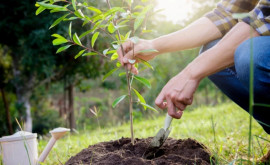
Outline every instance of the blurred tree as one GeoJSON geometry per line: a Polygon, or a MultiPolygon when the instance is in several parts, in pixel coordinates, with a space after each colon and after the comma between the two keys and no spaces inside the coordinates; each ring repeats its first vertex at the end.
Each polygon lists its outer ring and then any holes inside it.
{"type": "Polygon", "coordinates": [[[9,134],[13,134],[13,130],[10,113],[8,99],[6,96],[5,87],[10,79],[11,79],[11,73],[10,75],[11,69],[11,56],[9,55],[9,51],[7,47],[0,47],[0,89],[4,106],[5,112],[6,122],[6,126],[8,129],[9,134]]]}
{"type": "Polygon", "coordinates": [[[64,79],[69,80],[67,85],[72,86],[78,84],[80,79],[86,78],[90,78],[98,76],[100,71],[103,71],[100,68],[102,61],[94,58],[74,60],[74,53],[76,49],[68,54],[55,55],[56,48],[52,46],[50,35],[53,33],[67,30],[62,26],[58,26],[51,31],[47,31],[53,21],[57,19],[58,14],[51,14],[44,12],[38,18],[35,14],[35,0],[26,0],[22,1],[18,0],[10,0],[8,1],[3,1],[0,5],[0,13],[1,17],[0,28],[2,32],[0,40],[0,44],[7,46],[11,50],[10,54],[12,58],[12,67],[13,73],[12,83],[15,89],[17,98],[18,105],[25,111],[25,130],[32,131],[32,123],[30,99],[35,88],[43,85],[47,85],[52,82],[62,80],[64,79]]]}

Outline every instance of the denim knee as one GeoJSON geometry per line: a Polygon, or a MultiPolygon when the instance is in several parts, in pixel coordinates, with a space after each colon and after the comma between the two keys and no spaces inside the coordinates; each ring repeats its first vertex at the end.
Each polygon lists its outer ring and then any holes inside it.
{"type": "Polygon", "coordinates": [[[249,39],[240,44],[238,48],[236,49],[234,57],[235,66],[238,78],[243,84],[245,86],[249,89],[250,73],[250,61],[251,51],[252,49],[253,58],[253,62],[254,70],[253,68],[254,78],[254,94],[259,96],[256,97],[260,97],[262,96],[266,99],[270,99],[270,65],[270,46],[269,41],[270,43],[270,37],[254,37],[256,38],[249,39]]]}

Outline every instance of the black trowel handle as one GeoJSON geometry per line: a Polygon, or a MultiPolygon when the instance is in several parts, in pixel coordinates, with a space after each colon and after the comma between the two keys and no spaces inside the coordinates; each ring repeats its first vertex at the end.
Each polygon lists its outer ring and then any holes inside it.
{"type": "Polygon", "coordinates": [[[165,120],[164,127],[165,132],[170,126],[172,121],[172,117],[167,113],[165,120]]]}

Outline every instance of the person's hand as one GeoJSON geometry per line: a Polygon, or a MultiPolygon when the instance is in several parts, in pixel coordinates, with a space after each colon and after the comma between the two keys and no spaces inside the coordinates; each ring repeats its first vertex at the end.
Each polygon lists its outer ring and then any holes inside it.
{"type": "Polygon", "coordinates": [[[125,55],[123,55],[121,47],[118,48],[117,52],[119,56],[118,57],[119,62],[123,65],[126,65],[127,67],[132,73],[137,74],[138,72],[134,64],[141,61],[139,60],[141,59],[145,61],[148,61],[154,58],[158,53],[159,52],[142,52],[140,51],[147,50],[151,50],[151,49],[155,50],[152,40],[147,40],[139,39],[138,43],[134,44],[131,40],[129,40],[123,44],[122,44],[125,55]],[[130,63],[131,61],[129,60],[135,60],[135,62],[134,63],[130,63]]]}
{"type": "Polygon", "coordinates": [[[193,95],[199,84],[200,80],[195,79],[191,78],[191,76],[188,72],[184,71],[183,71],[174,77],[165,85],[155,101],[156,105],[160,108],[163,109],[167,108],[168,112],[169,115],[174,118],[179,119],[180,119],[183,113],[183,112],[187,105],[191,105],[193,100],[193,95]]]}

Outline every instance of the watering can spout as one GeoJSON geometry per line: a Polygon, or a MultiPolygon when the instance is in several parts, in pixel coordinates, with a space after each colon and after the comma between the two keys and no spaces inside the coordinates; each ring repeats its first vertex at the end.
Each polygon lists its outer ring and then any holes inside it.
{"type": "Polygon", "coordinates": [[[54,129],[51,131],[50,132],[52,136],[50,140],[44,150],[40,156],[38,160],[38,162],[44,162],[49,153],[57,140],[64,136],[66,133],[70,131],[70,129],[60,127],[55,129],[54,129]]]}

